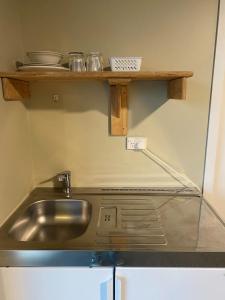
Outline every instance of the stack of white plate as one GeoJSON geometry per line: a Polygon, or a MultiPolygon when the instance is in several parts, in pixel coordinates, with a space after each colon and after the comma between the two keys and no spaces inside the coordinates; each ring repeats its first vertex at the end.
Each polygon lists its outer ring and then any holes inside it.
{"type": "Polygon", "coordinates": [[[17,67],[18,71],[68,71],[69,69],[62,66],[60,63],[63,57],[61,53],[49,51],[34,51],[32,52],[27,52],[27,55],[30,61],[28,64],[22,64],[17,67]]]}

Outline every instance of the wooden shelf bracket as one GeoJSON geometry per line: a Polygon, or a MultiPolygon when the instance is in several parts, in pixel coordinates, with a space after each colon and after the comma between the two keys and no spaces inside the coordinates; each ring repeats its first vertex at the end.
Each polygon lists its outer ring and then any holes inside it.
{"type": "Polygon", "coordinates": [[[0,72],[0,77],[2,81],[2,87],[4,99],[8,101],[18,100],[20,101],[30,97],[30,90],[29,83],[35,81],[64,81],[87,80],[92,80],[109,81],[111,95],[110,96],[110,114],[109,112],[110,134],[113,136],[126,136],[128,132],[128,87],[131,81],[146,80],[154,80],[167,81],[168,86],[167,90],[169,99],[186,100],[187,78],[194,76],[192,71],[152,71],[130,72],[113,72],[109,71],[97,72],[70,72],[66,71],[60,72],[21,72],[15,71],[17,72],[0,72]]]}
{"type": "Polygon", "coordinates": [[[18,100],[20,101],[30,97],[29,82],[22,80],[15,79],[9,78],[2,78],[2,82],[3,94],[4,99],[8,101],[13,101],[18,100]]]}
{"type": "Polygon", "coordinates": [[[187,83],[187,79],[184,77],[176,79],[175,79],[168,81],[168,98],[171,99],[185,100],[186,98],[187,83]]]}
{"type": "Polygon", "coordinates": [[[129,79],[109,79],[108,81],[110,85],[111,92],[110,107],[111,110],[110,115],[110,122],[111,126],[110,128],[110,132],[112,136],[126,136],[128,131],[128,85],[131,80],[129,79]]]}

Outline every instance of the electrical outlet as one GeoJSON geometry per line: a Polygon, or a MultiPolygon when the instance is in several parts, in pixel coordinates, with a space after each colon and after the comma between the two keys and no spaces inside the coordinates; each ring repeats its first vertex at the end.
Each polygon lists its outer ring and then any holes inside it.
{"type": "Polygon", "coordinates": [[[52,97],[52,103],[55,104],[59,103],[60,101],[60,96],[57,94],[53,94],[52,97]]]}
{"type": "Polygon", "coordinates": [[[127,150],[142,150],[146,149],[147,145],[147,138],[145,137],[127,137],[126,142],[126,146],[127,150]]]}

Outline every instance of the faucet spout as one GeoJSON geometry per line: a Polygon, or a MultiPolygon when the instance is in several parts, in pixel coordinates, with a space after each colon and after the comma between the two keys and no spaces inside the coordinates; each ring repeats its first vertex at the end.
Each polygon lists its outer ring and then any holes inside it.
{"type": "Polygon", "coordinates": [[[71,171],[65,171],[57,175],[57,177],[58,181],[63,183],[64,187],[64,191],[66,198],[70,198],[72,194],[71,183],[71,171]]]}

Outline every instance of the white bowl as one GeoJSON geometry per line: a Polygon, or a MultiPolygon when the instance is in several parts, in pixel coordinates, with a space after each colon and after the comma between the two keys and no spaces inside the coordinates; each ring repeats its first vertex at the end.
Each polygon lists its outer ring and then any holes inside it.
{"type": "Polygon", "coordinates": [[[28,56],[32,64],[33,63],[37,63],[45,65],[46,64],[58,64],[61,60],[63,56],[61,53],[54,52],[50,51],[34,51],[32,52],[27,52],[27,56],[28,56]]]}

